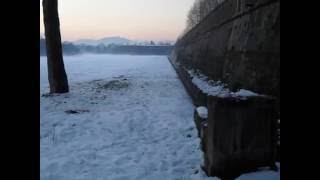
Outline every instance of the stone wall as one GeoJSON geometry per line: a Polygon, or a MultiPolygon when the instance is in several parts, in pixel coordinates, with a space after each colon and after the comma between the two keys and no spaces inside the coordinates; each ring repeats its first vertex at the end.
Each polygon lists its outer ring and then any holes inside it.
{"type": "Polygon", "coordinates": [[[253,171],[259,167],[268,166],[275,170],[276,152],[276,123],[280,115],[280,0],[250,0],[251,6],[247,6],[243,0],[226,0],[212,12],[199,24],[178,41],[169,59],[176,71],[196,106],[205,106],[208,110],[208,118],[204,121],[195,114],[195,120],[201,139],[202,149],[204,153],[204,164],[203,168],[209,176],[216,176],[226,179],[232,179],[245,172],[253,171]],[[234,97],[224,98],[208,95],[193,83],[188,71],[190,69],[199,71],[213,81],[222,81],[232,92],[241,89],[247,89],[266,96],[252,97],[243,99],[234,97]],[[238,2],[242,2],[240,8],[238,2]]]}
{"type": "Polygon", "coordinates": [[[280,112],[280,14],[280,0],[256,0],[254,7],[242,8],[242,11],[238,11],[237,0],[226,0],[210,14],[197,26],[178,41],[172,54],[171,59],[174,65],[179,64],[176,68],[184,68],[200,70],[204,74],[216,81],[220,80],[228,85],[232,90],[236,90],[240,88],[249,89],[257,93],[270,95],[276,97],[278,102],[278,109],[280,112]]]}

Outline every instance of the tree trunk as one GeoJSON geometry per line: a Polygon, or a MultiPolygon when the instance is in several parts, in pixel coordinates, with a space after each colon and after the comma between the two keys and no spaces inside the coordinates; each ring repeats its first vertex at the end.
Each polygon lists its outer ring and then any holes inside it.
{"type": "Polygon", "coordinates": [[[50,93],[65,93],[69,91],[68,81],[64,66],[62,50],[60,30],[60,25],[58,13],[58,4],[57,0],[42,0],[44,20],[46,46],[47,56],[48,76],[50,87],[50,93]]]}

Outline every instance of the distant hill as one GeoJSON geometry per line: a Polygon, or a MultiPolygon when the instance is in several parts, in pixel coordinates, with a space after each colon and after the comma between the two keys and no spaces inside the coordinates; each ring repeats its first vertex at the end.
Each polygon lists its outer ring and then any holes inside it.
{"type": "MultiPolygon", "coordinates": [[[[74,42],[62,42],[63,54],[66,55],[72,55],[84,53],[112,54],[130,54],[151,55],[168,55],[172,51],[174,43],[173,41],[161,41],[157,42],[151,41],[133,41],[125,38],[119,37],[109,37],[98,40],[86,39],[79,40],[74,42]]],[[[44,36],[40,34],[40,56],[46,56],[46,46],[44,36]]]]}
{"type": "Polygon", "coordinates": [[[74,44],[79,45],[83,44],[86,45],[96,46],[100,44],[104,44],[106,46],[113,44],[118,45],[130,45],[134,43],[135,42],[128,39],[120,37],[108,37],[101,39],[97,40],[89,39],[81,39],[73,42],[74,44]]]}

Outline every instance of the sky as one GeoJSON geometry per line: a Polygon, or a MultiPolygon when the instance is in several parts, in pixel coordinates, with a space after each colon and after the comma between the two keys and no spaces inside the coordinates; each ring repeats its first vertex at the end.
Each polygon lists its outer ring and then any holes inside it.
{"type": "MultiPolygon", "coordinates": [[[[187,13],[195,0],[58,0],[61,36],[63,41],[72,41],[80,39],[97,39],[114,36],[119,36],[134,40],[152,40],[156,41],[167,40],[175,40],[184,29],[185,28],[187,13]]],[[[44,33],[42,14],[42,5],[40,0],[40,32],[44,33]]]]}

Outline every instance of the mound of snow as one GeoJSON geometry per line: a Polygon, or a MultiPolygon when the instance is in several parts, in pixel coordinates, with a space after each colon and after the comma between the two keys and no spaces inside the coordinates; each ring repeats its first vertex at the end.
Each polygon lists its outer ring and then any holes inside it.
{"type": "Polygon", "coordinates": [[[199,116],[203,119],[207,119],[208,117],[208,111],[206,107],[202,106],[198,107],[197,106],[196,110],[199,116]]]}

